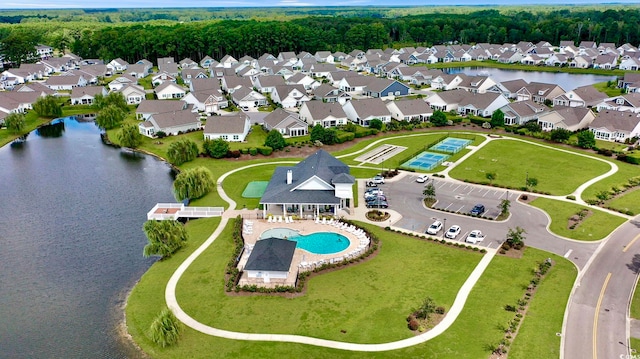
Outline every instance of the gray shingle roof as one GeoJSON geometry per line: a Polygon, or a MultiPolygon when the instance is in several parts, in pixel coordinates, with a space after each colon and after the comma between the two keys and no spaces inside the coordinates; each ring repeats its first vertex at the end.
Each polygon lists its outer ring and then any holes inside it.
{"type": "Polygon", "coordinates": [[[379,98],[363,98],[365,99],[353,100],[350,102],[357,114],[361,118],[365,118],[379,116],[390,116],[390,112],[384,102],[379,98]]]}
{"type": "Polygon", "coordinates": [[[336,204],[340,203],[340,199],[336,197],[334,189],[326,190],[301,190],[295,188],[315,176],[329,185],[336,183],[355,183],[355,178],[349,174],[350,170],[348,166],[343,163],[323,150],[319,150],[294,166],[292,167],[277,167],[269,182],[259,203],[294,203],[317,204],[336,204]],[[291,184],[287,184],[287,170],[292,170],[292,180],[291,184]],[[334,178],[338,182],[334,182],[334,178]]]}
{"type": "Polygon", "coordinates": [[[240,112],[233,115],[227,116],[208,116],[207,119],[204,131],[205,134],[210,133],[232,134],[237,133],[239,134],[244,132],[245,124],[248,116],[240,112]]]}
{"type": "Polygon", "coordinates": [[[188,109],[179,111],[169,112],[154,114],[151,117],[160,128],[172,127],[198,123],[199,122],[197,114],[195,114],[188,109]]]}
{"type": "Polygon", "coordinates": [[[137,109],[136,108],[136,113],[159,113],[176,111],[184,109],[186,104],[181,101],[155,100],[142,100],[137,109]]]}
{"type": "Polygon", "coordinates": [[[637,126],[640,121],[640,118],[638,114],[630,112],[608,111],[604,111],[597,114],[597,116],[589,126],[589,128],[595,129],[600,128],[605,128],[610,131],[623,131],[630,132],[637,126]]]}
{"type": "Polygon", "coordinates": [[[288,272],[295,252],[296,242],[284,239],[275,238],[271,237],[266,239],[258,240],[255,245],[250,255],[244,268],[246,270],[269,271],[273,271],[288,272]]]}

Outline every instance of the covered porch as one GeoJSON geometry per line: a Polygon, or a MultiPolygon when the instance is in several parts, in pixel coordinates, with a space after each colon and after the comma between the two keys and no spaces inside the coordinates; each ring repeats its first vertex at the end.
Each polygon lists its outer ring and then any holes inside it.
{"type": "Polygon", "coordinates": [[[296,216],[299,218],[314,219],[320,216],[332,216],[336,217],[339,215],[339,211],[349,207],[350,199],[340,199],[338,203],[268,203],[263,203],[263,218],[266,218],[271,215],[277,216],[281,215],[285,217],[290,216],[296,216]]]}

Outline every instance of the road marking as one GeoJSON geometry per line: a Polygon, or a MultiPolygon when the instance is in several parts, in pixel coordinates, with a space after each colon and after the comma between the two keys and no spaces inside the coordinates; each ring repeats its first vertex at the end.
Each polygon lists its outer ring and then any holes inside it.
{"type": "Polygon", "coordinates": [[[458,185],[457,187],[452,190],[455,191],[462,185],[458,185]]]}
{"type": "Polygon", "coordinates": [[[640,234],[639,234],[624,247],[623,252],[626,252],[632,244],[633,245],[639,238],[640,240],[640,234]]]}
{"type": "Polygon", "coordinates": [[[571,253],[572,253],[572,249],[569,250],[565,253],[564,258],[568,258],[571,253]]]}
{"type": "Polygon", "coordinates": [[[464,207],[464,205],[460,207],[456,212],[460,212],[460,209],[461,211],[464,207]]]}
{"type": "Polygon", "coordinates": [[[611,277],[612,273],[608,273],[607,277],[606,277],[599,296],[595,309],[593,327],[593,359],[597,359],[597,328],[599,312],[606,288],[611,277]]]}
{"type": "Polygon", "coordinates": [[[452,205],[454,204],[452,203],[450,203],[446,208],[445,206],[445,211],[447,209],[452,205]]]}
{"type": "Polygon", "coordinates": [[[489,193],[488,189],[487,192],[482,196],[483,198],[489,193]]]}

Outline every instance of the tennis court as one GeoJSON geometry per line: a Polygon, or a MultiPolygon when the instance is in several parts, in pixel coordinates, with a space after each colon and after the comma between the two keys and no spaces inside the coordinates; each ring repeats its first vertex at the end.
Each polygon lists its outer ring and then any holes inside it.
{"type": "Polygon", "coordinates": [[[472,140],[453,138],[450,137],[445,139],[437,144],[429,148],[432,150],[440,151],[454,154],[458,152],[470,144],[472,140]]]}
{"type": "Polygon", "coordinates": [[[269,182],[267,181],[253,181],[248,183],[242,194],[242,198],[261,198],[269,182]]]}
{"type": "Polygon", "coordinates": [[[418,155],[403,163],[401,167],[405,167],[414,169],[419,170],[427,171],[431,170],[439,165],[451,156],[432,152],[423,152],[418,155]]]}

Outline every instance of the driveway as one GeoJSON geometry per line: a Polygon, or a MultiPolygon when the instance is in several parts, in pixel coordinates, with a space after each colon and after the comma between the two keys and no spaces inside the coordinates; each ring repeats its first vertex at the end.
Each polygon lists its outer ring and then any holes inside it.
{"type": "MultiPolygon", "coordinates": [[[[462,228],[458,240],[463,242],[470,230],[479,229],[487,236],[480,246],[496,248],[505,240],[508,229],[518,226],[525,229],[526,245],[554,253],[570,260],[581,270],[598,246],[598,243],[576,241],[559,237],[550,233],[547,229],[550,220],[543,211],[516,200],[520,192],[469,184],[455,180],[442,178],[435,179],[437,201],[450,209],[454,206],[462,207],[462,212],[466,212],[478,203],[483,203],[492,216],[498,211],[497,204],[508,195],[511,201],[510,216],[507,220],[499,222],[426,208],[423,204],[423,192],[424,184],[415,182],[418,174],[404,173],[381,186],[388,200],[391,209],[401,214],[402,218],[394,226],[408,230],[425,233],[427,227],[436,219],[445,222],[446,227],[456,224],[462,228]]],[[[440,231],[439,236],[444,234],[440,231]]]]}

